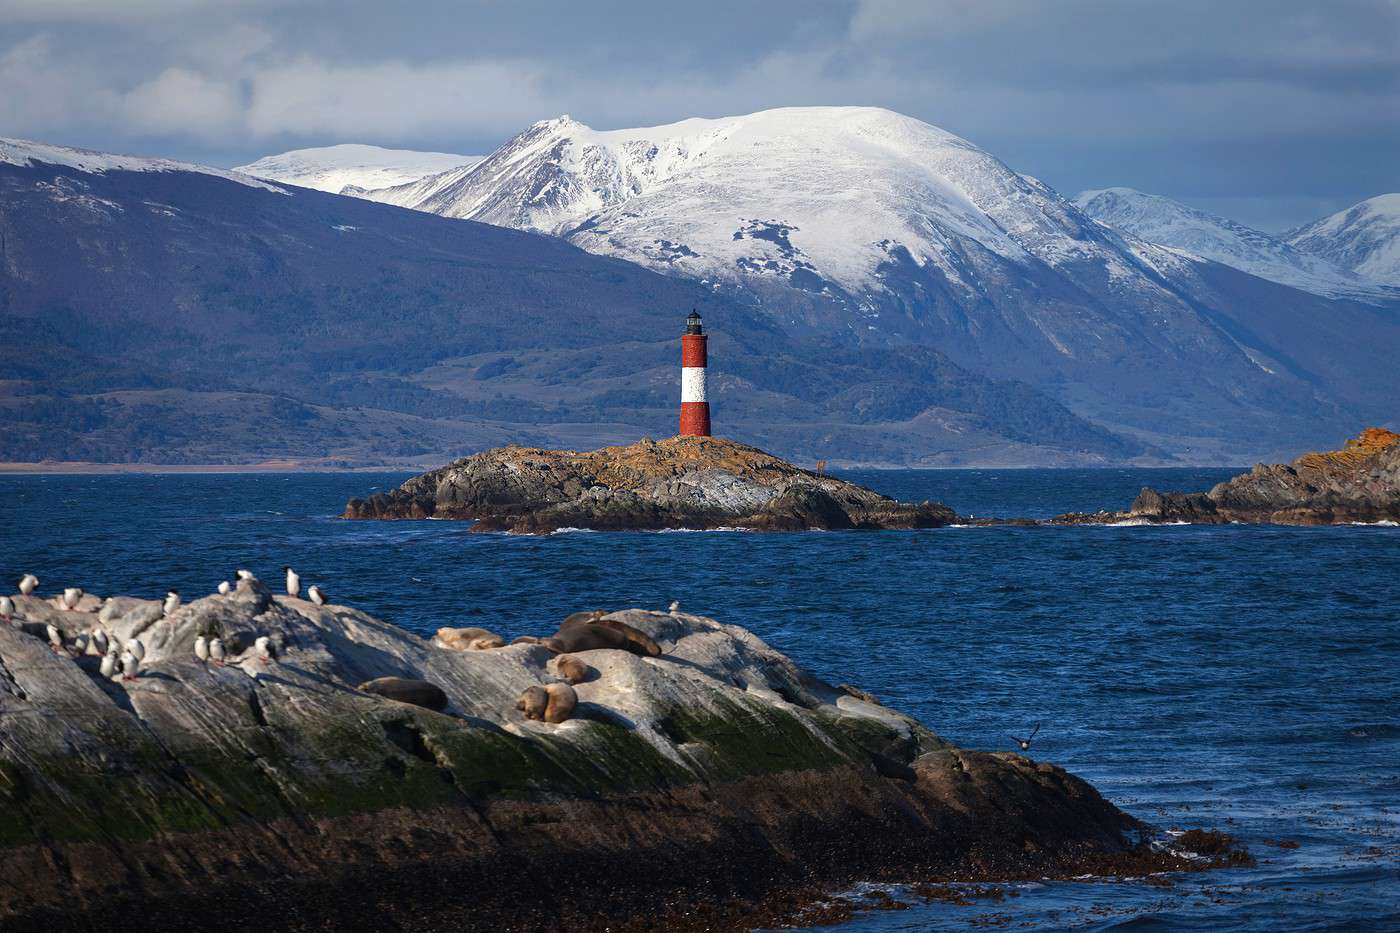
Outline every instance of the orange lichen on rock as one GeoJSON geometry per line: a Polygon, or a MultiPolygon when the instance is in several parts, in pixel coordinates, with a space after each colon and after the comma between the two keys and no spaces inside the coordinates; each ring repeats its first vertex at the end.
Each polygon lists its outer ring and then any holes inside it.
{"type": "Polygon", "coordinates": [[[1301,468],[1310,468],[1320,470],[1338,466],[1346,468],[1355,467],[1368,458],[1388,449],[1400,441],[1400,435],[1385,428],[1373,427],[1364,430],[1355,438],[1347,440],[1342,449],[1330,452],[1305,454],[1297,460],[1297,465],[1301,468]]]}

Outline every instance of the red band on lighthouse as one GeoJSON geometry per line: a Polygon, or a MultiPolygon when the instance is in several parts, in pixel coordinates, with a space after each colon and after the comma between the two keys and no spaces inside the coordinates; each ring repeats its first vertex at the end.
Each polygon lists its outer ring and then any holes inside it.
{"type": "Polygon", "coordinates": [[[682,393],[680,419],[680,436],[711,436],[710,415],[706,392],[707,337],[703,332],[699,315],[693,312],[688,319],[687,331],[682,337],[682,393]]]}

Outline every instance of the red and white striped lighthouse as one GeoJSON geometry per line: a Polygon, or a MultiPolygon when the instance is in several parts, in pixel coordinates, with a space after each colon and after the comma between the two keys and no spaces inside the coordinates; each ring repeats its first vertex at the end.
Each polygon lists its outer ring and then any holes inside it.
{"type": "Polygon", "coordinates": [[[682,392],[680,418],[680,436],[711,436],[710,412],[706,394],[707,337],[704,333],[700,316],[693,310],[688,317],[686,331],[682,337],[682,392]]]}

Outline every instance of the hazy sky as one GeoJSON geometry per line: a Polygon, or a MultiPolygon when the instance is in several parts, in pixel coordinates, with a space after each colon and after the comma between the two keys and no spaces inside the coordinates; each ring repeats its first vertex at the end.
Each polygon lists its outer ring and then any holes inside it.
{"type": "Polygon", "coordinates": [[[907,113],[958,133],[1070,196],[1082,188],[1125,185],[1167,195],[1270,230],[1294,225],[1375,194],[1400,190],[1400,0],[1043,0],[889,0],[725,2],[417,2],[281,0],[0,0],[0,135],[232,165],[283,149],[351,141],[475,154],[488,151],[533,121],[566,113],[597,128],[618,128],[791,105],[873,104],[907,113]]]}

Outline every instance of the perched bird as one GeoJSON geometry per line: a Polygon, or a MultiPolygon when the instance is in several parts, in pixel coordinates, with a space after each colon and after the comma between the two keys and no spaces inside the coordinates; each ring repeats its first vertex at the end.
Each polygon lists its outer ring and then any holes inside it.
{"type": "Polygon", "coordinates": [[[47,637],[52,649],[56,652],[62,652],[64,649],[64,645],[62,633],[57,627],[50,623],[46,627],[47,637]]]}
{"type": "Polygon", "coordinates": [[[680,601],[671,601],[669,608],[669,612],[673,614],[677,613],[680,609],[680,601]]]}
{"type": "Polygon", "coordinates": [[[1037,724],[1033,729],[1028,737],[1023,739],[1012,736],[1012,738],[1018,745],[1022,751],[1028,751],[1031,747],[1031,743],[1041,726],[1041,724],[1037,724]]]}
{"type": "Polygon", "coordinates": [[[210,657],[209,642],[203,634],[196,637],[194,645],[194,652],[196,657],[199,661],[207,663],[210,657]]]}
{"type": "Polygon", "coordinates": [[[209,643],[208,649],[211,661],[217,666],[224,666],[225,658],[226,654],[224,644],[220,638],[214,637],[209,643]]]}
{"type": "Polygon", "coordinates": [[[62,601],[65,609],[72,612],[77,606],[83,595],[83,589],[76,587],[70,587],[63,590],[62,601]]]}
{"type": "Polygon", "coordinates": [[[232,587],[229,581],[225,580],[220,583],[217,588],[219,595],[228,595],[231,591],[232,587]]]}
{"type": "Polygon", "coordinates": [[[74,639],[72,645],[72,652],[75,656],[80,657],[86,654],[89,641],[89,635],[84,632],[80,632],[74,639]]]}
{"type": "Polygon", "coordinates": [[[256,579],[255,575],[251,572],[245,569],[238,569],[236,572],[236,579],[240,581],[255,581],[256,579]]]}
{"type": "Polygon", "coordinates": [[[301,584],[299,575],[289,566],[284,566],[284,570],[286,574],[286,588],[288,596],[296,598],[300,595],[301,584]]]}
{"type": "Polygon", "coordinates": [[[260,636],[255,641],[255,651],[259,659],[264,665],[268,665],[271,661],[277,659],[277,650],[268,636],[260,636]]]}
{"type": "Polygon", "coordinates": [[[123,681],[134,681],[139,675],[140,660],[129,650],[122,653],[120,659],[123,681]]]}
{"type": "Polygon", "coordinates": [[[23,595],[28,596],[32,594],[38,586],[39,582],[38,578],[32,574],[26,574],[21,577],[18,583],[19,592],[23,595]]]}
{"type": "Polygon", "coordinates": [[[146,651],[142,642],[136,638],[131,638],[126,645],[127,650],[135,656],[138,661],[143,661],[146,651]]]}
{"type": "Polygon", "coordinates": [[[164,617],[168,617],[174,614],[178,609],[181,603],[181,598],[178,590],[172,590],[168,592],[163,605],[163,613],[164,617]]]}
{"type": "Polygon", "coordinates": [[[308,596],[311,602],[318,606],[324,606],[327,601],[326,595],[317,585],[313,585],[308,588],[308,596]]]}
{"type": "Polygon", "coordinates": [[[104,629],[98,627],[91,630],[91,641],[99,654],[106,654],[109,646],[109,639],[104,629]]]}
{"type": "Polygon", "coordinates": [[[104,655],[100,664],[99,670],[101,675],[105,678],[110,679],[116,672],[118,665],[118,651],[116,645],[111,645],[109,649],[104,655]]]}
{"type": "Polygon", "coordinates": [[[0,620],[9,621],[13,615],[15,610],[15,605],[11,596],[0,596],[0,620]]]}

